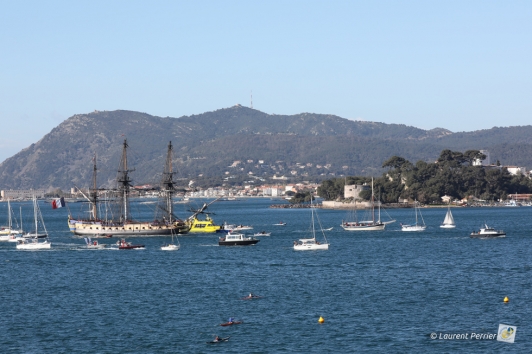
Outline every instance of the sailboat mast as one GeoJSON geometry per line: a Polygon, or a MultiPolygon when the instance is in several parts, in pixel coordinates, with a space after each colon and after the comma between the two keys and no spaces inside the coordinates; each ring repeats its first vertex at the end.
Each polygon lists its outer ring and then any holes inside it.
{"type": "Polygon", "coordinates": [[[11,210],[10,204],[10,200],[8,197],[8,223],[9,231],[12,232],[11,228],[12,228],[11,210]]]}
{"type": "Polygon", "coordinates": [[[92,206],[92,214],[93,220],[98,220],[97,207],[98,198],[97,183],[97,174],[96,157],[96,153],[93,159],[93,168],[92,185],[92,189],[90,192],[90,198],[92,206]]]}
{"type": "Polygon", "coordinates": [[[417,200],[415,200],[415,207],[414,205],[415,209],[415,225],[419,224],[418,223],[417,208],[417,200]]]}
{"type": "Polygon", "coordinates": [[[373,224],[375,222],[374,207],[374,195],[373,180],[373,176],[372,178],[372,182],[371,186],[372,190],[371,200],[372,214],[372,220],[373,224]]]}
{"type": "Polygon", "coordinates": [[[310,193],[311,205],[311,218],[312,224],[311,222],[312,228],[312,234],[314,239],[316,238],[315,231],[314,213],[315,212],[313,206],[312,199],[313,201],[312,194],[313,193],[310,193]]]}
{"type": "Polygon", "coordinates": [[[122,217],[123,221],[130,220],[129,209],[129,189],[131,184],[131,180],[128,173],[133,170],[128,170],[127,153],[127,146],[128,148],[127,140],[124,139],[122,156],[120,165],[119,170],[119,174],[117,179],[120,196],[122,204],[122,217]]]}
{"type": "Polygon", "coordinates": [[[35,227],[35,236],[37,236],[38,224],[37,207],[37,201],[35,196],[33,196],[34,215],[35,227]]]}
{"type": "Polygon", "coordinates": [[[172,168],[173,148],[171,140],[168,145],[167,157],[166,158],[165,168],[163,174],[163,182],[162,180],[163,187],[163,191],[166,205],[165,208],[170,223],[172,223],[173,213],[173,207],[172,198],[175,191],[175,187],[173,179],[173,176],[175,173],[172,168]]]}

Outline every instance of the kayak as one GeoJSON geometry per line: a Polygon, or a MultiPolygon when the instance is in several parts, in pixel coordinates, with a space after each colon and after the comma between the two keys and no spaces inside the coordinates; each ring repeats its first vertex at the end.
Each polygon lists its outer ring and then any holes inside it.
{"type": "Polygon", "coordinates": [[[219,338],[219,340],[215,341],[216,340],[210,341],[205,342],[207,343],[219,343],[228,341],[230,337],[226,337],[224,338],[219,338]]]}
{"type": "Polygon", "coordinates": [[[232,322],[228,322],[220,324],[220,326],[228,326],[236,324],[240,324],[244,322],[242,321],[234,321],[232,322]]]}

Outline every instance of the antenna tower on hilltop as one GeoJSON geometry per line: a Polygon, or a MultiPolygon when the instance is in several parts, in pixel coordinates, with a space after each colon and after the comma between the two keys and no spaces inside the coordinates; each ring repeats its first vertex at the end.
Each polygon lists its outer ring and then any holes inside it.
{"type": "Polygon", "coordinates": [[[253,109],[252,93],[252,89],[251,91],[251,97],[250,108],[253,109]]]}

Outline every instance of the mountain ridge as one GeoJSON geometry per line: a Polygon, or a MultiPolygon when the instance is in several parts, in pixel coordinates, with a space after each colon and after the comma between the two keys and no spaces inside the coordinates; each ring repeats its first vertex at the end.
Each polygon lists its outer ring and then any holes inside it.
{"type": "Polygon", "coordinates": [[[419,160],[434,161],[443,149],[463,151],[470,149],[488,149],[493,160],[498,159],[505,164],[532,165],[532,146],[527,138],[532,132],[532,126],[484,129],[479,131],[454,133],[444,128],[425,130],[405,125],[351,120],[328,114],[303,113],[292,115],[273,115],[238,105],[209,112],[176,118],[152,116],[146,113],[125,110],[101,111],[74,115],[58,125],[42,138],[0,164],[0,189],[59,188],[81,187],[89,185],[92,174],[92,158],[96,155],[99,172],[98,177],[99,186],[113,186],[124,139],[128,138],[130,165],[135,166],[134,183],[156,183],[162,172],[167,143],[171,140],[174,146],[175,164],[181,178],[190,179],[199,176],[222,176],[238,174],[250,174],[267,178],[274,174],[291,176],[324,178],[345,174],[380,174],[382,163],[395,154],[415,162],[419,160]],[[243,161],[238,167],[228,167],[235,161],[243,161]],[[257,160],[265,160],[261,165],[257,160]]]}

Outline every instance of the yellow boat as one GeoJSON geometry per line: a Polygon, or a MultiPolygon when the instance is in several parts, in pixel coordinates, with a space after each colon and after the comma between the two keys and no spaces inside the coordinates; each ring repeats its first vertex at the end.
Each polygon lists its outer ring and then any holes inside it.
{"type": "Polygon", "coordinates": [[[192,217],[194,218],[188,218],[190,219],[186,222],[190,225],[189,233],[213,233],[217,232],[221,229],[221,225],[215,225],[212,219],[207,215],[204,221],[197,218],[197,216],[192,217]]]}
{"type": "Polygon", "coordinates": [[[213,233],[220,232],[222,226],[218,225],[215,225],[208,212],[204,212],[208,208],[207,207],[221,198],[217,198],[209,203],[204,203],[200,209],[194,211],[194,214],[189,217],[186,221],[186,225],[190,227],[188,232],[193,233],[213,233]],[[198,219],[198,214],[205,214],[205,220],[198,219]]]}

